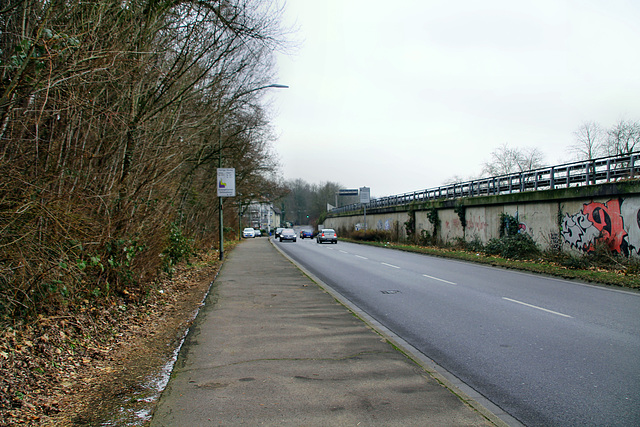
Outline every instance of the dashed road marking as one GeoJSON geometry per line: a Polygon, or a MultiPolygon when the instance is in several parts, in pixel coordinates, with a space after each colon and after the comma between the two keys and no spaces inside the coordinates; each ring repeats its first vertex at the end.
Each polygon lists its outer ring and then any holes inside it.
{"type": "Polygon", "coordinates": [[[455,285],[456,285],[456,283],[432,276],[431,276],[424,274],[423,275],[423,276],[431,279],[443,282],[448,284],[455,285]]]}
{"type": "Polygon", "coordinates": [[[502,298],[502,299],[529,307],[533,308],[547,312],[564,317],[571,318],[572,318],[572,316],[561,313],[544,308],[516,300],[505,297],[502,298]]]}
{"type": "Polygon", "coordinates": [[[398,269],[400,269],[400,267],[390,264],[383,262],[381,262],[382,265],[386,265],[386,266],[398,269]]]}

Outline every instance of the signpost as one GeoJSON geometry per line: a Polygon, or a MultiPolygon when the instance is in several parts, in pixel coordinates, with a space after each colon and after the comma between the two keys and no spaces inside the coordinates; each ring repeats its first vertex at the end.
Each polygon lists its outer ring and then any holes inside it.
{"type": "Polygon", "coordinates": [[[368,187],[361,187],[359,192],[360,198],[360,202],[363,206],[364,212],[364,227],[365,233],[367,229],[366,212],[366,206],[370,201],[370,188],[368,187]]]}
{"type": "Polygon", "coordinates": [[[219,249],[219,258],[222,262],[224,255],[224,238],[223,215],[223,197],[236,197],[235,174],[235,168],[217,168],[217,195],[219,198],[219,233],[220,238],[219,249]]]}

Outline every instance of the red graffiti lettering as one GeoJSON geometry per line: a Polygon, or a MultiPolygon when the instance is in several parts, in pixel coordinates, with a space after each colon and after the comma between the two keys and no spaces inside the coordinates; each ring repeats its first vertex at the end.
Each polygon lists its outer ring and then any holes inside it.
{"type": "Polygon", "coordinates": [[[623,227],[624,224],[620,209],[620,202],[617,200],[611,200],[605,204],[594,202],[583,205],[583,212],[591,223],[599,230],[601,234],[599,240],[606,242],[610,249],[619,253],[623,251],[623,243],[627,234],[623,227]]]}

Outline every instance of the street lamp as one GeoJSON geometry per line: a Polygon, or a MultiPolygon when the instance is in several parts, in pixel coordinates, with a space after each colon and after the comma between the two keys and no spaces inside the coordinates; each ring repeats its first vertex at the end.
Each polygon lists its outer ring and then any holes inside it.
{"type": "MultiPolygon", "coordinates": [[[[224,258],[224,240],[223,217],[223,205],[222,196],[219,196],[219,259],[221,262],[224,258]]],[[[257,91],[269,88],[289,88],[289,86],[280,84],[271,84],[251,89],[238,95],[237,94],[237,98],[248,94],[257,91]]],[[[218,168],[221,169],[222,167],[222,131],[221,127],[223,122],[219,121],[218,131],[219,153],[219,157],[218,168]]]]}
{"type": "Polygon", "coordinates": [[[253,89],[248,92],[247,93],[263,89],[270,88],[289,88],[289,86],[288,85],[276,84],[272,84],[265,86],[254,89],[253,89]]]}

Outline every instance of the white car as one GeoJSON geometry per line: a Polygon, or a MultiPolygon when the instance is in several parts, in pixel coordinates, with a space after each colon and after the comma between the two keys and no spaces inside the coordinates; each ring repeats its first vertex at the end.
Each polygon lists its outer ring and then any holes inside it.
{"type": "Polygon", "coordinates": [[[246,238],[254,238],[255,236],[255,230],[252,228],[244,228],[243,233],[243,237],[246,238]]]}

